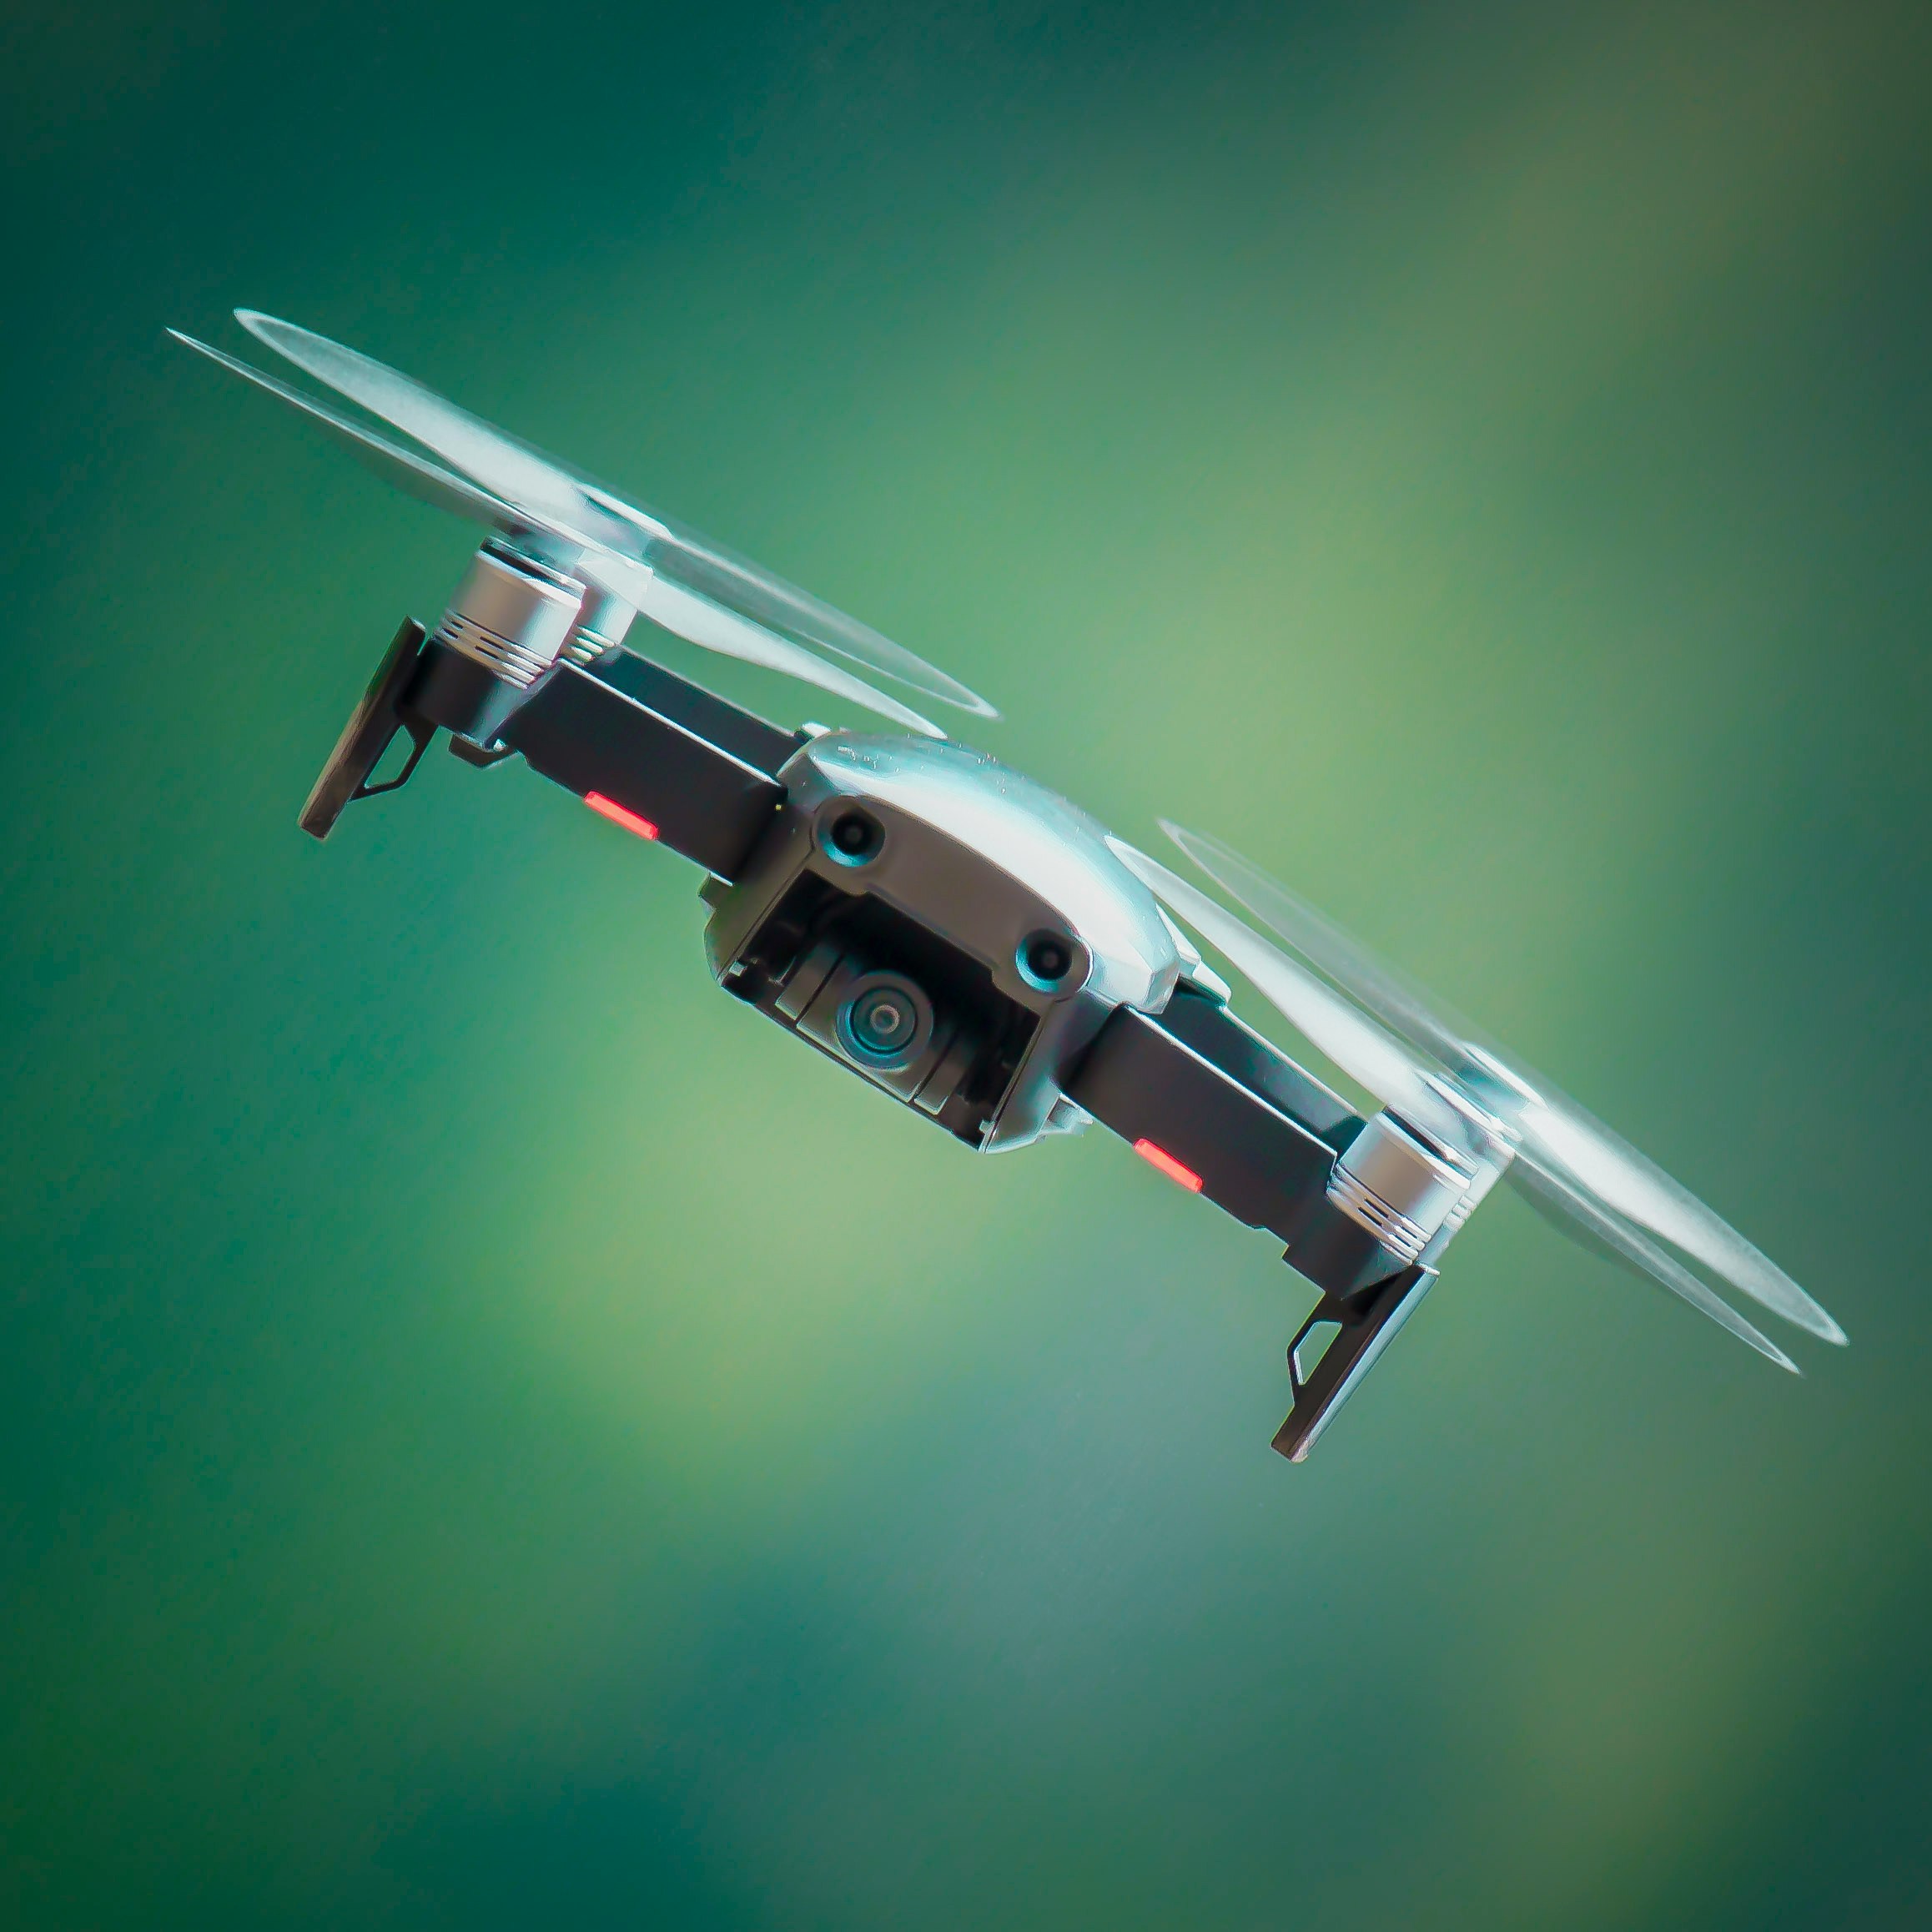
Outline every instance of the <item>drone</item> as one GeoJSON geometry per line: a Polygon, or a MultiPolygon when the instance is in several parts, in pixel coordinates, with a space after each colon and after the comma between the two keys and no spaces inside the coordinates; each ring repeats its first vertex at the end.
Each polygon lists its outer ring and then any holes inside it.
{"type": "Polygon", "coordinates": [[[1843,1345],[1845,1332],[1793,1279],[1681,1185],[1527,1065],[1411,984],[1285,887],[1215,839],[1162,822],[1180,853],[1270,935],[1054,792],[947,735],[909,701],[994,719],[985,699],[868,626],[658,512],[632,502],[363,354],[259,311],[235,311],[246,332],[334,396],[294,385],[177,330],[169,335],[305,416],[386,481],[485,533],[436,627],[405,620],[384,655],[299,815],[302,829],[325,839],[349,805],[404,786],[440,731],[457,758],[484,768],[516,757],[615,824],[700,868],[708,966],[721,988],[974,1152],[1010,1151],[1100,1122],[1170,1180],[1276,1240],[1318,1298],[1286,1347],[1291,1406],[1272,1446],[1301,1462],[1434,1283],[1446,1246],[1500,1180],[1580,1242],[1653,1279],[1792,1373],[1797,1364],[1718,1294],[1706,1274],[1815,1336],[1843,1345]],[[707,651],[785,674],[892,728],[782,727],[677,672],[632,641],[655,628],[707,651]],[[1378,1104],[1366,1117],[1240,1018],[1198,939],[1236,970],[1302,1039],[1378,1104]],[[376,777],[394,742],[409,742],[396,775],[376,777]]]}

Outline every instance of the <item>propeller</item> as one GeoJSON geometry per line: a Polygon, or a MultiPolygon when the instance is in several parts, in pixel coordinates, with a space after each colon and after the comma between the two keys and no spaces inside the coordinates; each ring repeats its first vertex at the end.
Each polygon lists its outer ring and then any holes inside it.
{"type": "Polygon", "coordinates": [[[1384,1104],[1497,1167],[1542,1213],[1657,1280],[1779,1365],[1797,1372],[1795,1363],[1653,1237],[1655,1234],[1764,1306],[1823,1339],[1843,1344],[1845,1333],[1814,1300],[1708,1208],[1541,1077],[1442,1010],[1311,907],[1221,843],[1164,823],[1163,830],[1205,872],[1294,950],[1287,953],[1158,862],[1116,841],[1119,855],[1171,909],[1227,956],[1320,1051],[1384,1104]]]}
{"type": "Polygon", "coordinates": [[[1381,1028],[1321,979],[1190,883],[1124,842],[1109,836],[1109,847],[1170,909],[1215,946],[1331,1060],[1382,1101],[1427,1128],[1441,1128],[1446,1104],[1426,1084],[1411,1054],[1381,1028]]]}
{"type": "Polygon", "coordinates": [[[983,717],[997,717],[996,709],[963,684],[836,608],[655,511],[634,505],[563,463],[501,431],[400,372],[319,335],[256,311],[237,310],[237,320],[257,340],[312,376],[395,428],[485,489],[594,538],[697,596],[819,652],[828,652],[921,695],[983,717]]]}
{"type": "Polygon", "coordinates": [[[506,535],[670,631],[702,648],[810,683],[925,736],[943,737],[940,728],[908,705],[742,612],[658,574],[652,566],[585,526],[602,519],[556,503],[515,499],[459,475],[398,445],[328,404],[177,330],[169,335],[301,413],[384,480],[432,507],[506,535]]]}

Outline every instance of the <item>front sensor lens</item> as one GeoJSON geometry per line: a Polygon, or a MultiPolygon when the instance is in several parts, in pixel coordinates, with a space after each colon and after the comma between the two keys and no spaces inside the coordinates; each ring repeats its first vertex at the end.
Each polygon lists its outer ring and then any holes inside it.
{"type": "Polygon", "coordinates": [[[1045,931],[1035,933],[1022,942],[1017,959],[1023,978],[1040,991],[1053,991],[1065,980],[1074,963],[1074,949],[1070,941],[1057,933],[1045,931]]]}
{"type": "Polygon", "coordinates": [[[883,828],[869,814],[856,810],[846,810],[833,818],[822,840],[829,856],[840,863],[850,866],[863,866],[877,855],[883,843],[883,828]]]}

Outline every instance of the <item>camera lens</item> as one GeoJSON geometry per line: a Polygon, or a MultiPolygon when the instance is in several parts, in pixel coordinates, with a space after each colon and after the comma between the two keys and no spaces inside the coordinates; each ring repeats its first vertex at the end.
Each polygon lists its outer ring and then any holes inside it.
{"type": "Polygon", "coordinates": [[[903,1051],[916,1031],[917,1014],[912,1001],[899,989],[881,986],[863,995],[853,1004],[851,1025],[856,1040],[867,1050],[883,1057],[903,1051]]]}
{"type": "Polygon", "coordinates": [[[911,983],[889,974],[871,975],[839,1010],[836,1024],[841,1044],[855,1059],[884,1069],[903,1066],[922,1051],[931,1033],[930,1008],[923,995],[911,983]]]}

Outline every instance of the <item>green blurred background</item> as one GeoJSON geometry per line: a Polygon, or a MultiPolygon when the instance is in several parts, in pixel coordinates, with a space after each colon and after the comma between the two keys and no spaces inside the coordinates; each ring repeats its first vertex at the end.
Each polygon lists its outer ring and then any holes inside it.
{"type": "MultiPolygon", "coordinates": [[[[23,1927],[1892,1927],[1932,1924],[1932,1317],[1925,1295],[1932,470],[1932,17],[1913,5],[463,9],[13,3],[0,32],[5,359],[1,1346],[0,1922],[23,1927]],[[1557,1074],[1813,1286],[1853,1335],[1796,1382],[1501,1200],[1460,1241],[1446,1281],[1306,1467],[1273,1457],[1285,1338],[1309,1299],[1272,1247],[1168,1187],[1105,1135],[975,1161],[710,988],[693,877],[514,766],[483,778],[445,757],[317,848],[294,813],[397,619],[438,614],[468,541],[162,337],[170,322],[237,347],[234,304],[260,305],[366,348],[803,581],[988,691],[1008,716],[974,736],[1143,840],[1165,811],[1232,839],[1557,1074]]],[[[831,701],[724,670],[720,683],[792,721],[831,701]]]]}

